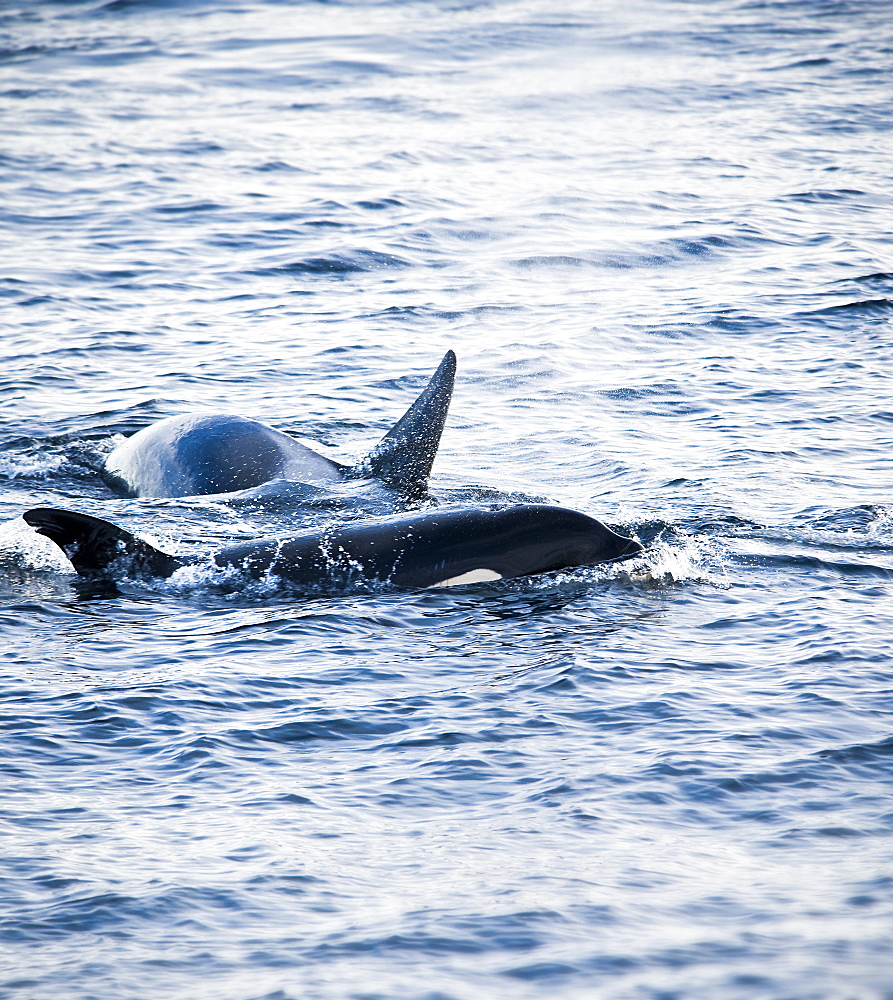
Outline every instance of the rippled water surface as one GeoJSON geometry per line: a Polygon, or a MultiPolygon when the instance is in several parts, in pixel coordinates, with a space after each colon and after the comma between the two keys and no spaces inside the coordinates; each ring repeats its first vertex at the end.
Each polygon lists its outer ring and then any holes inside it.
{"type": "Polygon", "coordinates": [[[0,995],[17,999],[359,1000],[893,998],[893,657],[891,115],[892,5],[884,0],[547,0],[320,2],[293,0],[14,0],[0,4],[0,580],[2,656],[0,995]],[[261,586],[227,594],[202,581],[88,586],[19,517],[34,505],[66,506],[109,518],[188,554],[265,533],[385,512],[389,497],[352,492],[263,503],[208,498],[120,500],[98,476],[104,458],[123,437],[171,413],[221,409],[261,419],[350,462],[392,426],[449,347],[459,355],[457,387],[430,488],[438,503],[544,498],[593,513],[650,545],[635,562],[447,590],[290,594],[261,586]]]}

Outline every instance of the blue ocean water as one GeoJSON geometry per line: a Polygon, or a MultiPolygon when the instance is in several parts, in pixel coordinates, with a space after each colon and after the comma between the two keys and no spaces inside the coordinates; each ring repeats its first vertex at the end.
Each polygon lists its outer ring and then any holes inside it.
{"type": "Polygon", "coordinates": [[[278,0],[8,0],[0,5],[0,700],[0,996],[13,998],[265,1000],[543,998],[622,1000],[893,999],[893,618],[891,128],[892,5],[882,0],[388,0],[361,2],[278,0]],[[291,594],[260,588],[225,594],[201,581],[86,588],[19,517],[33,505],[65,506],[110,518],[187,553],[280,529],[381,512],[351,494],[273,504],[115,498],[98,471],[121,438],[171,413],[220,409],[262,419],[345,461],[362,454],[399,417],[449,347],[459,355],[457,389],[430,488],[440,502],[540,497],[587,511],[650,543],[636,563],[440,591],[291,594]]]}

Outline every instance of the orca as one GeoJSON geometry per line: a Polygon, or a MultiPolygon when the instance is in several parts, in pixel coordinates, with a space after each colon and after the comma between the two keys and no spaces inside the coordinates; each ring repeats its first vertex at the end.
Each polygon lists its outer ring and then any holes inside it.
{"type": "MultiPolygon", "coordinates": [[[[450,586],[533,575],[570,567],[623,561],[644,550],[639,542],[621,535],[594,518],[571,509],[543,504],[519,504],[502,508],[472,507],[435,509],[420,513],[352,522],[284,538],[266,538],[235,544],[215,552],[204,562],[211,567],[236,570],[240,576],[256,580],[272,577],[303,588],[342,587],[372,583],[412,589],[450,586]]],[[[79,575],[96,580],[141,577],[169,577],[191,561],[172,556],[113,523],[89,515],[53,508],[35,508],[23,514],[25,522],[61,547],[79,575]]]]}
{"type": "Polygon", "coordinates": [[[455,380],[456,358],[453,351],[448,351],[422,393],[375,447],[353,466],[345,466],[317,453],[283,433],[257,421],[230,414],[190,414],[168,417],[135,433],[112,452],[104,463],[103,478],[115,492],[132,497],[170,498],[227,493],[255,488],[274,480],[308,483],[333,483],[348,478],[376,478],[388,488],[412,496],[424,492],[444,426],[455,380]]]}

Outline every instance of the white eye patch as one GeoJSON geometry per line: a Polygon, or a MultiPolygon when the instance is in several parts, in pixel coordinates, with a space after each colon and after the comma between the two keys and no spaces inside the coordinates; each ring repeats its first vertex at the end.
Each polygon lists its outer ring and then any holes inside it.
{"type": "Polygon", "coordinates": [[[500,574],[486,568],[482,568],[467,572],[458,576],[447,579],[431,585],[429,589],[455,586],[474,583],[493,581],[502,579],[500,574]]]}

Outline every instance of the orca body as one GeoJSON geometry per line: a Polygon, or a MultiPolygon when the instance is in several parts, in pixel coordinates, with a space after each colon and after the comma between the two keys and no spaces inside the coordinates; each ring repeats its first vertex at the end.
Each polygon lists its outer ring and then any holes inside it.
{"type": "MultiPolygon", "coordinates": [[[[500,509],[484,508],[446,509],[388,518],[372,519],[285,538],[268,538],[237,544],[214,553],[211,560],[217,567],[236,570],[254,580],[272,575],[300,587],[334,586],[340,588],[361,583],[385,584],[403,588],[427,588],[520,577],[564,568],[625,560],[644,550],[638,542],[618,534],[599,521],[577,511],[549,505],[523,504],[500,509]]],[[[139,576],[168,577],[188,562],[163,552],[117,525],[91,516],[52,508],[36,508],[22,515],[27,523],[61,547],[80,575],[98,580],[139,576]]]]}
{"type": "Polygon", "coordinates": [[[350,468],[324,457],[285,434],[259,422],[239,416],[223,414],[171,416],[135,433],[108,456],[103,472],[107,483],[121,494],[134,497],[180,497],[234,492],[258,487],[273,480],[329,484],[348,478],[376,478],[389,488],[411,495],[424,492],[446,419],[455,377],[456,357],[449,350],[423,392],[384,438],[358,463],[350,468]]]}

